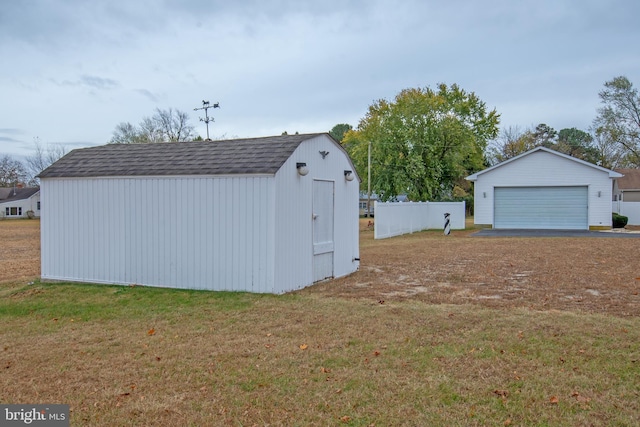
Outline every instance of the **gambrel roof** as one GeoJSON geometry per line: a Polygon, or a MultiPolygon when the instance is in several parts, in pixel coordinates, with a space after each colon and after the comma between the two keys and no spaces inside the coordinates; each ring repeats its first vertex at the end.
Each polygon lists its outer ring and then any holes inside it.
{"type": "Polygon", "coordinates": [[[557,156],[598,170],[609,174],[609,178],[618,178],[622,177],[622,174],[596,165],[563,153],[541,146],[540,146],[524,153],[497,164],[491,167],[466,177],[467,180],[472,181],[477,181],[478,176],[486,173],[522,158],[536,152],[546,152],[557,156]]]}
{"type": "MultiPolygon", "coordinates": [[[[210,175],[243,174],[275,174],[301,143],[307,140],[323,135],[332,138],[324,132],[315,134],[291,135],[229,140],[142,144],[114,144],[73,150],[39,174],[39,178],[74,177],[139,176],[210,175]]],[[[343,148],[336,142],[337,147],[343,148]]]]}

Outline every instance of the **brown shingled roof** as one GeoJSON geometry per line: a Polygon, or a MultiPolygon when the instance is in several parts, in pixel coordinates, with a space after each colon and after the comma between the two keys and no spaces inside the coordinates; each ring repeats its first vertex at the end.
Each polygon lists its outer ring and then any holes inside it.
{"type": "Polygon", "coordinates": [[[624,175],[622,178],[618,178],[617,181],[618,188],[621,190],[640,190],[640,169],[616,169],[616,171],[624,175]]]}
{"type": "Polygon", "coordinates": [[[114,144],[74,150],[69,153],[40,173],[39,178],[68,177],[133,176],[209,175],[232,174],[254,174],[258,173],[275,174],[301,142],[324,134],[286,135],[270,137],[216,141],[209,141],[143,144],[114,144]]]}

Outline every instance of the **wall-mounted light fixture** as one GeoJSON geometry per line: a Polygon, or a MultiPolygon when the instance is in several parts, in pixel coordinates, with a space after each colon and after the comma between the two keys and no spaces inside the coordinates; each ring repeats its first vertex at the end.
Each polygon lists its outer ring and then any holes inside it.
{"type": "Polygon", "coordinates": [[[597,191],[599,192],[597,193],[599,198],[601,197],[601,191],[597,191]]]}
{"type": "Polygon", "coordinates": [[[483,198],[486,198],[486,192],[483,192],[483,198]]]}
{"type": "Polygon", "coordinates": [[[306,176],[309,172],[309,170],[307,167],[306,163],[302,162],[297,162],[296,165],[297,170],[298,174],[302,176],[306,176]]]}
{"type": "Polygon", "coordinates": [[[352,171],[350,170],[344,170],[344,176],[346,181],[351,181],[354,179],[354,175],[352,171]]]}

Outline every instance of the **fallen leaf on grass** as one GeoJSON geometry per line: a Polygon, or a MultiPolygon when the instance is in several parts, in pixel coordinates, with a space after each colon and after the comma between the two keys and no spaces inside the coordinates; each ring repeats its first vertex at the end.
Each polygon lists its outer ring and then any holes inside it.
{"type": "Polygon", "coordinates": [[[573,396],[578,402],[583,403],[589,403],[591,399],[587,397],[581,395],[576,391],[575,390],[572,394],[572,398],[573,396]]]}
{"type": "Polygon", "coordinates": [[[352,418],[348,416],[344,416],[339,419],[344,423],[346,423],[350,421],[351,419],[352,418]]]}
{"type": "Polygon", "coordinates": [[[499,396],[503,398],[504,398],[508,397],[509,391],[507,390],[503,390],[498,389],[494,390],[494,393],[499,396]]]}
{"type": "Polygon", "coordinates": [[[306,344],[303,344],[299,345],[299,348],[302,350],[306,350],[308,347],[308,345],[306,344]]]}
{"type": "Polygon", "coordinates": [[[549,402],[552,404],[558,404],[559,402],[559,398],[556,396],[552,396],[549,398],[549,402]]]}
{"type": "Polygon", "coordinates": [[[150,337],[151,336],[155,334],[155,330],[156,329],[152,328],[148,330],[147,333],[150,337]]]}

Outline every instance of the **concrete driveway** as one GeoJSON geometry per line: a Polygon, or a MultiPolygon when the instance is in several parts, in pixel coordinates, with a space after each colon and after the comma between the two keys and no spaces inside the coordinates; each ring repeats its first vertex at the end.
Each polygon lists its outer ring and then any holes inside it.
{"type": "Polygon", "coordinates": [[[574,230],[545,230],[523,229],[483,229],[472,234],[472,236],[483,237],[594,237],[617,238],[640,238],[640,232],[634,231],[621,230],[621,229],[602,231],[574,230]]]}

